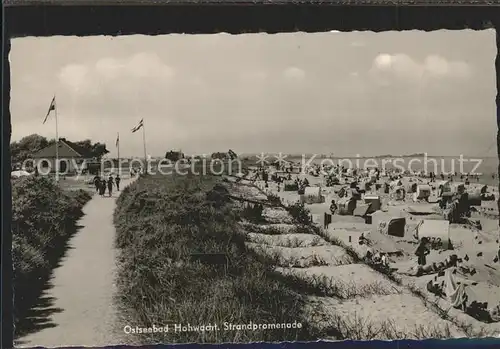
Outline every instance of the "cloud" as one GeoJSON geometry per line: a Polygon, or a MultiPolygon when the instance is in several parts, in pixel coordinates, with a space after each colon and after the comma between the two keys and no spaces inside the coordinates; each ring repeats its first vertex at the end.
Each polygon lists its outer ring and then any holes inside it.
{"type": "Polygon", "coordinates": [[[188,84],[192,86],[204,88],[208,86],[207,85],[206,81],[202,78],[198,76],[194,76],[186,81],[187,83],[188,84]]]}
{"type": "Polygon", "coordinates": [[[174,70],[170,67],[162,62],[160,58],[156,54],[150,53],[140,53],[131,57],[125,64],[126,71],[127,71],[133,76],[141,78],[153,77],[166,78],[171,78],[174,74],[174,70]]]}
{"type": "Polygon", "coordinates": [[[425,67],[427,71],[434,75],[444,76],[448,75],[463,78],[469,77],[471,73],[470,68],[466,62],[458,61],[448,61],[441,57],[436,55],[432,55],[427,57],[425,61],[425,67]]]}
{"type": "Polygon", "coordinates": [[[390,54],[384,53],[378,55],[373,62],[371,72],[375,74],[382,74],[391,75],[406,79],[439,78],[468,78],[471,74],[471,70],[469,66],[466,62],[458,61],[450,61],[438,55],[429,55],[421,62],[416,61],[406,54],[390,54]]]}
{"type": "Polygon", "coordinates": [[[62,85],[70,88],[72,92],[80,93],[87,92],[95,92],[95,88],[105,82],[122,78],[150,79],[163,80],[172,78],[175,74],[175,70],[163,62],[156,54],[152,53],[142,52],[124,59],[118,59],[110,57],[101,58],[94,64],[70,64],[63,67],[60,71],[58,75],[59,80],[62,85]]]}
{"type": "Polygon", "coordinates": [[[130,58],[121,60],[112,58],[104,58],[97,61],[95,65],[95,71],[102,76],[109,78],[115,78],[121,76],[128,76],[140,78],[151,78],[149,77],[168,78],[174,76],[175,73],[174,69],[162,62],[162,61],[156,54],[144,52],[131,56],[130,58]]]}
{"type": "Polygon", "coordinates": [[[299,68],[295,67],[288,67],[284,72],[284,74],[285,78],[299,80],[305,78],[306,74],[305,71],[299,68]]]}
{"type": "Polygon", "coordinates": [[[240,75],[241,80],[245,82],[258,82],[266,80],[268,75],[267,73],[260,71],[249,71],[245,72],[242,72],[240,75]]]}
{"type": "Polygon", "coordinates": [[[117,131],[122,137],[121,156],[139,156],[143,153],[141,136],[129,132],[143,116],[147,123],[147,150],[154,155],[162,155],[169,149],[181,148],[187,152],[218,151],[233,147],[238,152],[282,151],[289,152],[335,152],[340,155],[387,153],[396,143],[401,153],[418,151],[423,148],[430,153],[465,154],[481,146],[479,134],[489,138],[494,121],[494,67],[491,63],[496,53],[494,32],[439,31],[430,33],[407,32],[377,33],[364,32],[335,34],[319,33],[224,35],[219,38],[208,35],[188,35],[99,37],[85,38],[78,37],[18,38],[13,41],[11,53],[12,88],[11,109],[14,140],[36,131],[48,137],[55,137],[54,120],[41,125],[54,91],[57,95],[60,117],[59,134],[75,140],[86,138],[107,143],[116,157],[114,144],[117,131]],[[420,89],[421,67],[425,67],[433,80],[420,89]],[[366,120],[377,120],[376,132],[365,131],[366,120]],[[395,131],[413,129],[422,136],[411,140],[407,133],[395,131]],[[427,121],[438,116],[439,124],[429,130],[427,121]],[[463,85],[458,78],[449,78],[450,74],[457,76],[471,75],[463,85]],[[354,41],[367,43],[365,48],[352,48],[354,41]],[[352,143],[353,137],[367,138],[365,142],[352,143]],[[379,82],[384,79],[390,84],[382,89],[379,82]],[[454,134],[444,132],[451,123],[454,134]],[[380,57],[375,66],[375,57],[382,53],[389,57],[380,57]],[[393,57],[398,52],[408,56],[393,57]],[[383,141],[395,136],[394,142],[383,141]],[[320,49],[321,55],[310,55],[320,49]],[[367,74],[372,66],[374,75],[367,74]],[[337,136],[331,138],[332,128],[337,136]]]}
{"type": "Polygon", "coordinates": [[[62,68],[59,73],[58,77],[62,84],[66,85],[70,88],[75,92],[79,92],[86,85],[89,73],[89,69],[86,66],[78,64],[69,64],[62,68]]]}
{"type": "Polygon", "coordinates": [[[353,47],[364,47],[367,45],[363,42],[357,41],[355,41],[351,43],[350,46],[353,47]]]}
{"type": "Polygon", "coordinates": [[[125,66],[117,60],[113,58],[106,57],[101,59],[96,62],[95,67],[95,71],[100,75],[106,78],[111,79],[117,78],[121,73],[125,66]]]}

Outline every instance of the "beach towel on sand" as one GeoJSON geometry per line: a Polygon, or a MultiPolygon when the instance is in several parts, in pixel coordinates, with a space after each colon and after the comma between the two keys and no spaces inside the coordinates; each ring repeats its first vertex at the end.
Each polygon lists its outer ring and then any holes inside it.
{"type": "Polygon", "coordinates": [[[488,304],[475,290],[476,282],[458,277],[453,274],[455,268],[447,269],[442,277],[442,279],[437,276],[427,284],[427,290],[430,292],[440,296],[444,296],[446,300],[450,302],[452,307],[462,310],[477,320],[487,323],[496,322],[500,322],[500,303],[488,309],[488,304]]]}
{"type": "Polygon", "coordinates": [[[458,285],[452,273],[453,269],[451,268],[446,270],[445,275],[445,281],[444,290],[447,298],[454,308],[459,308],[463,307],[467,299],[465,288],[465,284],[462,283],[458,285]]]}

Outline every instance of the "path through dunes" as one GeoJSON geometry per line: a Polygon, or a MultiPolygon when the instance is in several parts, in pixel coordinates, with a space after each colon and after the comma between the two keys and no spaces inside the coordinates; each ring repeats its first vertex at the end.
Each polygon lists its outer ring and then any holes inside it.
{"type": "MultiPolygon", "coordinates": [[[[102,346],[125,343],[120,326],[117,322],[117,311],[114,306],[113,299],[115,288],[116,251],[114,247],[115,235],[115,229],[113,225],[113,214],[116,200],[120,192],[114,192],[112,197],[101,197],[96,195],[83,207],[84,215],[77,224],[82,228],[70,239],[67,253],[53,273],[49,288],[45,291],[41,298],[49,301],[35,309],[38,314],[47,314],[43,328],[33,332],[17,340],[17,347],[29,347],[40,346],[47,347],[80,346],[102,346]]],[[[131,179],[122,179],[123,188],[130,183],[131,179]]]]}

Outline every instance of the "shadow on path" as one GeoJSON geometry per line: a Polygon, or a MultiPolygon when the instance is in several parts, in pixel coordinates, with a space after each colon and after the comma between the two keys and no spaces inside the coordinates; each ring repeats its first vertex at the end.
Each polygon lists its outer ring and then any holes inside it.
{"type": "Polygon", "coordinates": [[[25,278],[28,282],[19,284],[24,293],[21,300],[17,302],[23,309],[19,312],[16,333],[16,347],[37,347],[104,346],[123,342],[122,331],[114,328],[118,314],[114,304],[116,259],[115,254],[115,228],[113,224],[113,217],[115,202],[121,192],[113,192],[112,196],[101,197],[95,194],[82,208],[83,214],[76,222],[70,233],[66,232],[59,243],[51,242],[51,252],[47,254],[49,267],[44,268],[46,274],[39,277],[31,275],[25,278]]]}
{"type": "Polygon", "coordinates": [[[48,296],[50,290],[53,286],[51,281],[54,269],[60,267],[64,258],[72,247],[70,246],[70,242],[74,235],[83,227],[75,224],[70,228],[68,233],[58,238],[54,243],[53,247],[46,257],[47,264],[47,268],[40,272],[21,279],[19,278],[14,281],[14,296],[16,313],[15,328],[15,345],[21,345],[24,343],[19,338],[38,331],[57,326],[50,319],[52,315],[63,311],[64,309],[54,307],[55,298],[48,296]]]}

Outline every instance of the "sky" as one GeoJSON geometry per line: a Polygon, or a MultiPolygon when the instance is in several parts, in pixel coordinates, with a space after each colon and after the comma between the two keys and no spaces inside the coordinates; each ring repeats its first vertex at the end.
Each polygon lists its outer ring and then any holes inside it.
{"type": "Polygon", "coordinates": [[[162,156],[170,149],[181,150],[188,154],[233,150],[237,153],[256,153],[333,154],[337,156],[371,156],[385,154],[395,155],[425,152],[432,155],[494,155],[496,151],[496,77],[494,63],[496,52],[495,31],[491,29],[483,31],[463,30],[459,31],[349,32],[258,34],[163,35],[159,36],[29,37],[13,39],[10,53],[12,141],[34,133],[55,138],[55,120],[53,112],[47,122],[42,124],[52,98],[56,94],[59,136],[74,141],[86,139],[106,143],[112,157],[116,155],[115,141],[119,132],[121,157],[143,156],[142,132],[131,133],[131,129],[144,117],[147,153],[152,156],[162,156]]]}

